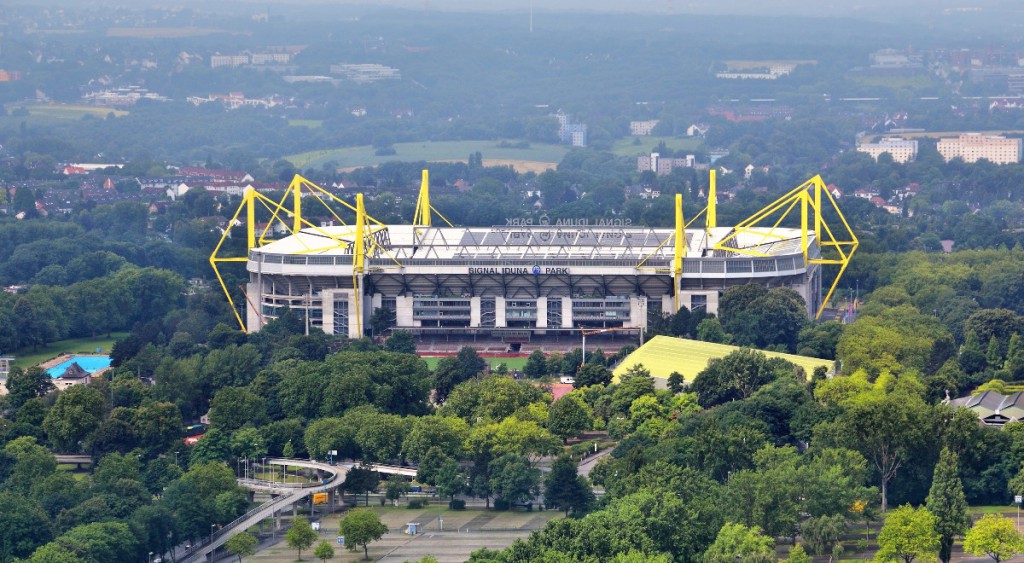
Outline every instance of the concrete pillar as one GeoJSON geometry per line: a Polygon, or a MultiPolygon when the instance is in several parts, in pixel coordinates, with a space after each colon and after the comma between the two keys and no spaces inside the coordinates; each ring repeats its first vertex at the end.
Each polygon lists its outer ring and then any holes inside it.
{"type": "Polygon", "coordinates": [[[625,325],[631,327],[647,327],[647,298],[644,296],[638,296],[634,295],[630,297],[630,321],[625,325]]]}
{"type": "Polygon", "coordinates": [[[396,297],[396,326],[404,328],[418,326],[414,323],[413,310],[413,297],[409,296],[400,295],[396,297]]]}
{"type": "Polygon", "coordinates": [[[544,328],[548,327],[547,299],[544,297],[539,297],[536,301],[537,318],[536,327],[539,328],[544,328]]]}
{"type": "Polygon", "coordinates": [[[251,303],[258,308],[262,307],[262,301],[259,288],[259,284],[253,283],[246,283],[246,292],[247,300],[243,304],[245,312],[242,316],[245,319],[246,327],[249,332],[257,332],[261,327],[261,312],[248,304],[251,303]]]}
{"type": "Polygon", "coordinates": [[[562,318],[562,328],[573,328],[572,300],[571,297],[566,296],[561,298],[562,318]]]}
{"type": "Polygon", "coordinates": [[[674,306],[674,299],[672,294],[662,295],[662,309],[663,313],[675,314],[676,310],[674,306]]]}
{"type": "Polygon", "coordinates": [[[481,324],[481,299],[478,295],[470,298],[471,313],[470,326],[473,327],[479,327],[481,324]]]}
{"type": "Polygon", "coordinates": [[[498,295],[495,299],[495,326],[499,328],[503,327],[507,327],[505,304],[505,298],[498,295]]]}

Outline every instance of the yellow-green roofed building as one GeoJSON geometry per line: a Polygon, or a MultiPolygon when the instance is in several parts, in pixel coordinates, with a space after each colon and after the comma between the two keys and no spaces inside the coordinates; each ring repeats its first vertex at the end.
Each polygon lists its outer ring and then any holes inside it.
{"type": "MultiPolygon", "coordinates": [[[[672,372],[679,372],[688,383],[693,381],[697,374],[705,368],[710,360],[722,358],[741,347],[666,336],[656,336],[623,360],[613,372],[616,381],[632,367],[641,364],[656,378],[667,379],[672,372]]],[[[803,368],[809,376],[817,366],[825,366],[830,373],[834,368],[835,361],[770,351],[762,351],[766,356],[781,358],[803,368]]]]}

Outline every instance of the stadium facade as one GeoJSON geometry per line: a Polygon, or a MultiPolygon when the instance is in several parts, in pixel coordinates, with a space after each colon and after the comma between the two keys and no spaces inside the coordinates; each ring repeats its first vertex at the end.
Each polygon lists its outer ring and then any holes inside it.
{"type": "MultiPolygon", "coordinates": [[[[413,225],[382,225],[364,214],[361,195],[352,208],[357,217],[354,225],[318,226],[302,220],[302,205],[320,188],[299,177],[293,182],[291,210],[282,203],[263,202],[276,219],[287,211],[293,217],[287,237],[270,241],[250,227],[246,271],[244,329],[255,332],[289,308],[325,333],[357,338],[364,334],[373,315],[389,317],[389,325],[419,334],[456,333],[516,339],[584,330],[613,329],[641,332],[653,317],[685,308],[716,313],[720,294],[729,287],[750,283],[791,288],[805,299],[808,317],[820,312],[827,297],[822,295],[822,265],[839,264],[843,270],[857,244],[852,232],[849,241],[837,241],[828,229],[824,245],[819,240],[826,197],[838,214],[838,208],[817,177],[735,227],[717,227],[713,194],[700,229],[685,229],[680,195],[676,197],[676,229],[636,227],[616,221],[594,225],[580,219],[557,225],[512,224],[492,227],[433,227],[426,172],[413,225]],[[783,215],[797,208],[801,211],[801,228],[779,228],[783,215]],[[837,249],[839,258],[823,256],[822,247],[837,249]]],[[[261,196],[249,192],[239,211],[248,205],[249,225],[253,225],[254,209],[261,196]]],[[[242,261],[238,258],[220,258],[215,250],[210,262],[242,261]]]]}

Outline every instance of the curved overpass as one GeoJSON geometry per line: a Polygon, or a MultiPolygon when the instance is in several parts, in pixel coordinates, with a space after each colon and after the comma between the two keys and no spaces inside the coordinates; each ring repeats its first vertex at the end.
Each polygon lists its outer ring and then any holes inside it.
{"type": "Polygon", "coordinates": [[[267,492],[278,495],[271,500],[254,508],[214,533],[212,537],[193,549],[188,555],[180,560],[185,563],[203,561],[232,537],[283,510],[315,492],[337,487],[343,483],[349,470],[346,466],[331,465],[307,460],[276,458],[267,460],[267,464],[273,465],[296,466],[326,472],[332,475],[330,479],[320,483],[296,484],[278,483],[249,479],[238,479],[239,485],[254,491],[267,492]]]}

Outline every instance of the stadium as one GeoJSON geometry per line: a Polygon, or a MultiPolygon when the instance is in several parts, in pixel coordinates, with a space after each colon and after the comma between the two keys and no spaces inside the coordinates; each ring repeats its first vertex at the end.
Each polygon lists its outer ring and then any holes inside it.
{"type": "Polygon", "coordinates": [[[675,199],[675,228],[636,227],[617,221],[570,220],[562,224],[512,224],[492,227],[432,226],[433,215],[444,219],[429,203],[429,182],[425,170],[415,216],[410,225],[383,225],[365,213],[361,193],[352,206],[298,175],[281,201],[276,203],[253,191],[246,192],[234,220],[247,213],[247,257],[221,257],[219,244],[210,259],[219,279],[218,263],[245,261],[249,279],[245,289],[244,313],[234,308],[242,329],[253,333],[288,309],[328,334],[358,338],[365,335],[374,316],[387,318],[387,324],[420,335],[465,335],[521,344],[532,339],[591,331],[643,332],[652,317],[685,308],[717,313],[719,295],[729,287],[749,283],[792,288],[805,299],[808,316],[820,315],[858,243],[820,177],[813,178],[736,226],[717,226],[713,173],[708,207],[685,225],[680,194],[675,199]],[[311,202],[323,204],[335,220],[314,224],[305,218],[311,202]],[[839,274],[823,297],[823,266],[839,266],[839,274]],[[271,213],[271,221],[257,233],[254,214],[261,205],[271,213]],[[285,224],[287,236],[269,241],[274,222],[285,224]],[[839,218],[843,229],[835,230],[825,224],[826,209],[830,219],[839,218]],[[353,222],[342,221],[338,209],[356,214],[353,222]],[[796,216],[797,227],[780,227],[790,214],[796,216]]]}

